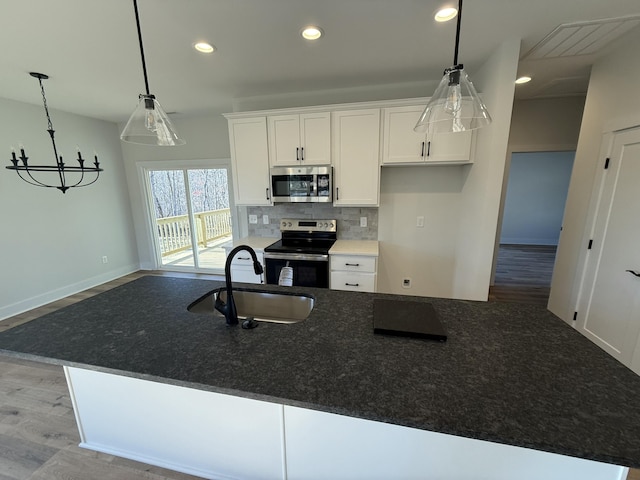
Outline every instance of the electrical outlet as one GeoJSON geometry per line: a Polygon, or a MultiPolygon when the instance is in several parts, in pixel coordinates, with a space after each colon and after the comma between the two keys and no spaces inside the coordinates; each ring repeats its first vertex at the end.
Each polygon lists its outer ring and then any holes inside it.
{"type": "Polygon", "coordinates": [[[258,222],[257,215],[253,214],[250,214],[249,217],[249,223],[252,224],[257,224],[258,222]]]}
{"type": "Polygon", "coordinates": [[[360,227],[367,227],[367,217],[360,217],[360,227]]]}
{"type": "Polygon", "coordinates": [[[411,278],[404,278],[402,281],[402,287],[405,288],[411,288],[411,278]]]}
{"type": "Polygon", "coordinates": [[[424,227],[424,216],[418,216],[417,218],[416,225],[417,227],[422,228],[424,227]]]}
{"type": "Polygon", "coordinates": [[[265,225],[269,224],[269,216],[265,214],[265,215],[262,216],[262,220],[265,225]]]}
{"type": "Polygon", "coordinates": [[[107,264],[108,262],[108,258],[105,254],[105,256],[102,256],[102,262],[103,264],[107,264]]]}

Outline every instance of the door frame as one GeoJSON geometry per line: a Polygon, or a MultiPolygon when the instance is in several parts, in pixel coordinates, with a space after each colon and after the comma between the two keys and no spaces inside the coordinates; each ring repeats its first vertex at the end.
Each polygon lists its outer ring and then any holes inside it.
{"type": "MultiPolygon", "coordinates": [[[[173,267],[169,269],[162,264],[159,254],[159,246],[157,236],[154,232],[154,215],[150,208],[152,195],[148,172],[152,170],[181,170],[227,168],[229,195],[229,202],[232,225],[234,226],[232,233],[234,240],[242,229],[239,223],[239,216],[234,200],[233,180],[230,158],[214,159],[175,160],[157,161],[148,161],[138,162],[136,166],[140,191],[143,201],[141,202],[145,217],[145,239],[139,243],[147,249],[148,257],[153,259],[153,269],[204,273],[194,267],[173,267]]],[[[218,274],[217,271],[211,274],[218,274]]]]}
{"type": "Polygon", "coordinates": [[[577,144],[532,144],[530,145],[508,145],[506,159],[504,168],[500,202],[497,225],[495,235],[494,247],[490,282],[490,286],[494,286],[502,227],[507,190],[510,172],[512,155],[515,153],[533,153],[577,151],[577,144]]]}

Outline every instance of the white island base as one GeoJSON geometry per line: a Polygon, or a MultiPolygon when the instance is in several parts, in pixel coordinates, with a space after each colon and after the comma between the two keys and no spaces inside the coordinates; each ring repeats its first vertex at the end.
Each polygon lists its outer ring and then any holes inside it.
{"type": "Polygon", "coordinates": [[[364,479],[513,480],[563,480],[577,478],[584,480],[625,480],[629,469],[624,467],[505,445],[310,410],[72,367],[64,367],[83,447],[211,479],[364,479]]]}

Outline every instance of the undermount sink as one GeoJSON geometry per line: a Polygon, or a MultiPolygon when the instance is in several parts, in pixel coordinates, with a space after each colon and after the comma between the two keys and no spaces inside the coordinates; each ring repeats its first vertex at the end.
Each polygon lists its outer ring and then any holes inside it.
{"type": "MultiPolygon", "coordinates": [[[[314,306],[314,298],[308,294],[276,292],[238,288],[233,288],[233,295],[239,319],[253,318],[258,321],[290,324],[300,322],[308,317],[314,306]]],[[[198,299],[188,306],[187,310],[193,313],[210,314],[224,318],[214,307],[216,299],[219,295],[223,302],[226,302],[226,288],[222,287],[206,294],[198,299]]]]}

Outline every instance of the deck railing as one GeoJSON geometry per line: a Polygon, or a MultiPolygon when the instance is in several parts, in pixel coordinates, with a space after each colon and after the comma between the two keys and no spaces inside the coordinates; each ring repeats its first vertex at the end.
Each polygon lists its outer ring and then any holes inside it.
{"type": "MultiPolygon", "coordinates": [[[[181,215],[157,219],[157,232],[162,256],[168,255],[185,250],[190,249],[192,243],[190,226],[188,215],[181,215]]],[[[220,238],[230,235],[232,234],[230,208],[203,212],[194,214],[195,225],[198,245],[206,248],[208,244],[220,238]]]]}

